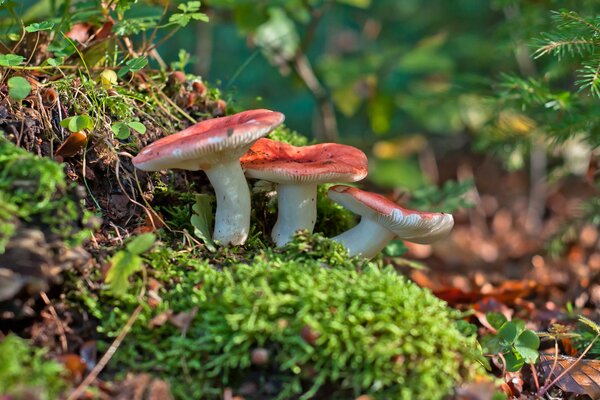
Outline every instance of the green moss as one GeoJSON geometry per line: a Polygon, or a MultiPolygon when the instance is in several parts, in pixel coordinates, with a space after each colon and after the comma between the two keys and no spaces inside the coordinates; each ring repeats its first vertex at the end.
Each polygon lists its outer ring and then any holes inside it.
{"type": "Polygon", "coordinates": [[[273,140],[287,143],[296,146],[301,146],[308,145],[309,143],[308,139],[304,136],[284,126],[279,126],[268,135],[269,138],[273,140]]]}
{"type": "Polygon", "coordinates": [[[45,359],[45,350],[32,347],[26,340],[13,335],[9,335],[0,341],[0,395],[6,395],[10,398],[18,399],[25,398],[34,398],[42,400],[49,399],[56,399],[67,386],[63,377],[66,371],[60,363],[45,359]]]}
{"type": "Polygon", "coordinates": [[[79,201],[73,199],[75,195],[74,185],[68,184],[61,165],[47,158],[41,158],[15,146],[0,136],[0,234],[0,254],[3,250],[14,231],[17,224],[34,224],[52,234],[58,235],[61,239],[72,242],[79,242],[87,233],[81,230],[81,224],[90,216],[83,212],[79,201]]]}
{"type": "MultiPolygon", "coordinates": [[[[147,371],[169,380],[177,398],[220,398],[224,386],[237,388],[250,381],[258,385],[254,398],[310,398],[315,395],[344,399],[367,393],[378,398],[437,399],[448,393],[474,365],[475,338],[463,336],[454,325],[459,315],[430,293],[408,281],[389,267],[384,268],[363,259],[348,257],[346,251],[336,243],[319,236],[301,235],[281,250],[264,250],[245,262],[237,262],[217,268],[206,258],[197,258],[184,251],[175,251],[161,246],[147,257],[148,264],[154,267],[146,272],[161,284],[157,294],[163,299],[156,309],[147,306],[112,361],[114,371],[147,371]],[[151,319],[165,312],[188,312],[194,308],[198,311],[185,334],[169,323],[153,328],[149,327],[151,319]],[[267,363],[259,366],[252,363],[252,351],[257,348],[265,348],[269,355],[267,363]],[[316,339],[312,344],[309,337],[312,333],[316,339]]],[[[100,331],[110,337],[115,336],[139,302],[134,294],[116,299],[104,291],[101,295],[87,294],[87,302],[93,315],[101,321],[100,331]]]]}

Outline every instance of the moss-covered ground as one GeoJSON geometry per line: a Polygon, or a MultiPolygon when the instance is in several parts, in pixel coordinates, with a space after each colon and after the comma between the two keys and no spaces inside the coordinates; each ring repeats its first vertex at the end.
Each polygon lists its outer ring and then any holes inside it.
{"type": "MultiPolygon", "coordinates": [[[[55,92],[70,114],[89,115],[95,125],[83,143],[69,143],[67,134],[51,122],[58,111],[57,105],[28,104],[35,113],[48,112],[51,118],[35,120],[24,132],[12,131],[5,119],[0,150],[0,253],[11,246],[19,232],[32,227],[53,238],[52,251],[58,254],[85,241],[85,250],[91,257],[85,264],[62,273],[65,282],[52,290],[60,297],[61,315],[71,315],[67,333],[54,331],[45,336],[70,338],[68,351],[78,352],[86,339],[97,339],[100,352],[106,351],[120,333],[126,333],[103,372],[102,378],[118,380],[130,372],[151,374],[168,382],[175,398],[222,398],[225,389],[249,399],[333,398],[351,399],[364,394],[374,398],[437,399],[446,395],[478,369],[476,338],[461,331],[459,313],[382,262],[349,257],[341,247],[327,238],[353,226],[355,217],[327,199],[320,187],[316,235],[300,234],[286,247],[274,250],[268,234],[276,218],[276,196],[272,184],[251,181],[253,208],[251,236],[245,246],[230,248],[210,246],[190,221],[193,214],[211,215],[208,202],[198,203],[197,194],[212,196],[204,174],[176,171],[145,173],[134,170],[130,160],[144,144],[191,124],[190,119],[203,119],[234,111],[211,88],[189,101],[196,78],[147,73],[126,85],[109,88],[99,79],[64,78],[38,91],[40,95],[55,92]],[[128,137],[119,137],[111,127],[119,120],[142,121],[146,127],[144,134],[131,129],[128,137]],[[150,241],[142,250],[132,250],[131,237],[142,236],[150,241]],[[108,277],[124,265],[119,291],[108,277]],[[99,227],[89,222],[93,214],[103,219],[99,227]],[[90,90],[72,91],[73,86],[90,90]]],[[[300,145],[308,143],[302,136],[280,127],[270,137],[300,145]]],[[[21,291],[1,299],[0,306],[34,294],[21,291]]],[[[19,320],[20,333],[31,334],[36,320],[19,320]]],[[[8,103],[15,121],[22,117],[23,104],[8,103]]],[[[6,314],[2,331],[10,331],[17,316],[6,314]]]]}

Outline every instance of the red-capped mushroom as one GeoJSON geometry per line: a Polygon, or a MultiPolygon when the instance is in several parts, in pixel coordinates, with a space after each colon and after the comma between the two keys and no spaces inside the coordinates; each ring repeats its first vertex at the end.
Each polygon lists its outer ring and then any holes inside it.
{"type": "Polygon", "coordinates": [[[336,185],[329,189],[328,196],[333,200],[361,217],[361,223],[332,239],[343,244],[348,249],[351,256],[361,254],[367,258],[371,258],[378,254],[394,237],[417,243],[426,244],[431,243],[449,234],[454,224],[452,215],[445,213],[420,212],[406,209],[381,195],[360,190],[356,188],[343,185],[336,185]]]}
{"type": "Polygon", "coordinates": [[[202,121],[180,132],[163,138],[143,148],[133,160],[134,165],[141,170],[152,171],[167,169],[204,170],[208,177],[215,191],[217,206],[215,220],[214,239],[224,245],[231,244],[238,245],[244,243],[247,238],[250,222],[250,198],[248,186],[240,165],[239,158],[257,140],[267,134],[284,120],[284,114],[268,110],[261,109],[242,112],[234,115],[202,121]]]}
{"type": "Polygon", "coordinates": [[[310,146],[298,147],[264,138],[257,141],[240,160],[243,169],[248,177],[266,180],[277,183],[278,203],[278,219],[272,230],[272,238],[278,246],[285,245],[297,230],[305,229],[312,233],[316,220],[317,184],[337,182],[353,182],[363,179],[367,174],[368,167],[366,155],[361,151],[353,147],[339,144],[327,143],[310,146]]]}

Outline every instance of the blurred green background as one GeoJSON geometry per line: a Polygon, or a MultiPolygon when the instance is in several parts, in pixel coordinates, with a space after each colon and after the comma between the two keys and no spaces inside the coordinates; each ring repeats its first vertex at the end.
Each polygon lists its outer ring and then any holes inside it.
{"type": "Polygon", "coordinates": [[[531,135],[539,126],[523,107],[507,103],[499,93],[507,74],[540,80],[563,91],[576,91],[574,83],[578,61],[565,65],[550,56],[534,59],[535,41],[552,28],[552,12],[563,8],[575,10],[584,15],[596,15],[600,9],[598,1],[434,0],[342,0],[334,1],[290,0],[268,1],[215,0],[203,2],[203,9],[212,18],[209,24],[198,23],[179,33],[175,41],[158,49],[167,60],[178,60],[180,47],[190,52],[191,60],[185,71],[196,73],[229,92],[237,105],[245,108],[265,107],[285,112],[289,127],[320,141],[337,140],[359,146],[370,154],[372,162],[370,179],[380,186],[414,188],[435,177],[424,178],[419,158],[430,152],[439,158],[450,152],[471,148],[473,143],[498,153],[518,168],[526,164],[531,135]],[[322,109],[327,102],[333,107],[337,129],[324,128],[322,109]],[[299,53],[310,74],[300,71],[296,61],[299,53]],[[316,89],[310,79],[318,81],[316,89]]]}
{"type": "MultiPolygon", "coordinates": [[[[554,145],[567,139],[583,141],[586,155],[600,143],[600,119],[597,110],[600,93],[600,74],[594,72],[595,64],[600,66],[598,33],[593,28],[600,13],[600,2],[594,0],[276,0],[209,0],[202,2],[200,11],[210,16],[210,23],[194,20],[171,37],[171,29],[159,29],[158,47],[162,65],[149,53],[151,66],[165,66],[195,74],[225,92],[230,104],[239,109],[263,107],[285,112],[288,126],[318,141],[337,141],[361,147],[371,157],[370,181],[381,187],[414,189],[428,183],[435,184],[456,176],[438,171],[440,159],[475,149],[497,156],[513,169],[528,167],[532,157],[545,162],[545,154],[555,150],[554,145]],[[581,39],[590,43],[559,46],[545,53],[539,50],[544,46],[581,39]],[[586,21],[574,23],[567,11],[556,15],[558,10],[571,10],[592,21],[586,29],[586,21]],[[579,82],[587,61],[587,84],[579,82]]],[[[110,9],[120,17],[112,32],[128,28],[138,42],[150,37],[151,27],[164,22],[167,16],[194,2],[155,0],[122,0],[105,2],[100,8],[98,0],[80,2],[47,0],[23,2],[21,7],[27,21],[59,16],[61,7],[77,5],[76,9],[110,9]]],[[[102,20],[82,11],[71,16],[73,21],[102,20]]]]}

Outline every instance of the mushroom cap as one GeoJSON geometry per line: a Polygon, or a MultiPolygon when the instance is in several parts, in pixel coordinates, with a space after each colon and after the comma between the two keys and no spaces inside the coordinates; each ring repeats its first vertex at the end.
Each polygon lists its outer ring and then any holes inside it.
{"type": "Polygon", "coordinates": [[[229,116],[201,121],[177,133],[162,138],[143,148],[133,160],[133,164],[139,169],[147,171],[155,171],[165,169],[205,170],[218,163],[231,160],[238,159],[258,139],[266,135],[278,125],[284,121],[284,114],[264,109],[257,109],[243,112],[229,116]]]}
{"type": "Polygon", "coordinates": [[[366,155],[361,151],[351,146],[331,143],[326,143],[309,146],[298,147],[269,139],[263,138],[256,142],[240,160],[243,169],[248,177],[266,180],[277,183],[311,183],[318,184],[330,182],[354,182],[362,179],[368,174],[368,163],[366,155]]]}
{"type": "Polygon", "coordinates": [[[431,243],[447,235],[451,230],[454,224],[452,214],[442,213],[422,212],[405,209],[382,195],[361,190],[356,188],[343,185],[337,185],[329,188],[328,195],[331,199],[357,214],[375,221],[397,235],[401,239],[424,244],[431,243]]]}

